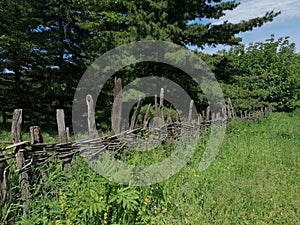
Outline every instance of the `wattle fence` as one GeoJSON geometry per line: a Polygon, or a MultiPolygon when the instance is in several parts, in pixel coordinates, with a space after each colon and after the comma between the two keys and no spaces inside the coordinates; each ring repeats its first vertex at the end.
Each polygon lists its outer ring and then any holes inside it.
{"type": "MultiPolygon", "coordinates": [[[[197,131],[205,129],[212,124],[221,124],[237,116],[229,98],[221,112],[216,114],[212,113],[209,107],[197,116],[197,122],[192,117],[192,110],[194,102],[190,101],[188,117],[183,121],[179,121],[179,115],[174,122],[170,115],[163,116],[164,89],[161,89],[159,104],[155,95],[155,105],[154,103],[155,114],[155,118],[162,118],[152,126],[149,126],[151,105],[149,104],[145,113],[142,124],[138,127],[138,117],[141,113],[142,103],[142,98],[139,98],[135,111],[134,110],[128,130],[121,132],[120,128],[121,118],[121,107],[122,101],[120,93],[122,90],[122,83],[120,79],[115,79],[115,103],[113,107],[112,122],[112,131],[110,135],[103,136],[100,132],[96,130],[96,125],[93,107],[93,100],[91,95],[86,96],[87,109],[88,115],[87,119],[89,136],[85,141],[70,141],[70,135],[69,128],[65,125],[63,109],[57,109],[56,114],[59,142],[57,143],[44,143],[40,126],[31,126],[29,131],[31,140],[22,140],[21,132],[22,116],[22,109],[15,109],[13,115],[11,128],[12,142],[0,142],[0,205],[9,201],[10,195],[8,173],[14,163],[17,169],[14,172],[19,174],[19,180],[21,195],[24,200],[24,210],[28,210],[30,195],[30,170],[34,167],[45,165],[54,158],[59,158],[62,162],[62,169],[66,171],[75,163],[75,155],[81,155],[88,157],[98,156],[103,151],[113,151],[120,154],[124,148],[130,148],[135,145],[137,135],[145,138],[145,142],[149,141],[154,142],[147,144],[154,145],[162,140],[169,139],[175,139],[179,136],[183,129],[192,133],[197,130],[197,131]],[[154,135],[155,139],[147,140],[147,135],[150,131],[154,135]]],[[[245,112],[239,116],[243,119],[256,121],[266,116],[271,112],[270,108],[262,108],[254,113],[249,113],[245,112]]]]}

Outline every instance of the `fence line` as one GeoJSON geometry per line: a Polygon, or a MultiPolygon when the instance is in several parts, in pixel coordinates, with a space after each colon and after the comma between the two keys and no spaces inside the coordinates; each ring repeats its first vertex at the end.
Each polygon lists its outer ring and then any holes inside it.
{"type": "MultiPolygon", "coordinates": [[[[143,119],[141,127],[137,128],[137,119],[142,106],[142,98],[140,97],[136,108],[132,116],[130,125],[128,130],[121,132],[120,126],[121,94],[122,92],[120,79],[115,79],[115,93],[116,105],[113,106],[112,131],[111,135],[102,136],[96,129],[93,107],[93,100],[91,95],[87,95],[86,99],[88,115],[88,124],[89,138],[83,141],[71,142],[70,139],[69,128],[65,126],[64,113],[63,109],[57,109],[56,117],[59,137],[59,143],[43,143],[43,137],[40,127],[36,126],[30,127],[31,141],[23,141],[21,134],[22,109],[16,109],[13,114],[12,125],[11,129],[13,142],[0,142],[4,147],[0,148],[0,205],[7,201],[11,198],[9,188],[8,174],[10,167],[9,161],[15,161],[17,168],[14,172],[19,173],[19,182],[21,191],[21,195],[24,200],[24,211],[27,211],[29,207],[30,189],[29,183],[30,179],[29,172],[32,166],[38,166],[45,165],[53,159],[57,158],[62,160],[62,170],[67,171],[74,162],[74,155],[80,155],[89,158],[98,157],[101,152],[108,150],[121,153],[124,148],[131,148],[136,146],[136,136],[138,135],[144,138],[145,145],[154,146],[163,139],[174,139],[178,138],[183,130],[188,130],[191,134],[213,124],[221,124],[237,116],[235,112],[230,99],[228,99],[227,104],[217,113],[213,113],[209,106],[198,115],[196,120],[192,118],[192,110],[194,102],[190,101],[188,117],[185,121],[180,121],[178,114],[174,123],[169,112],[166,122],[163,113],[163,107],[164,89],[161,89],[159,104],[156,95],[154,107],[155,111],[155,117],[161,118],[149,128],[151,103],[149,104],[143,119]],[[151,139],[147,139],[149,133],[153,133],[155,138],[151,139]]],[[[255,113],[244,112],[241,116],[242,119],[257,121],[261,118],[266,116],[271,112],[270,108],[265,107],[255,113]]]]}

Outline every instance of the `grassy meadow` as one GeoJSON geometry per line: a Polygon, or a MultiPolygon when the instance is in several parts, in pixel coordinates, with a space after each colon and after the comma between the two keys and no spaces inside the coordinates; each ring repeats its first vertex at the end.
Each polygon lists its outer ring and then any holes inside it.
{"type": "MultiPolygon", "coordinates": [[[[300,224],[299,214],[300,206],[300,156],[300,111],[292,113],[274,113],[258,122],[236,120],[229,122],[224,141],[218,155],[209,168],[201,172],[196,170],[205,146],[205,134],[201,139],[197,150],[194,156],[180,172],[164,182],[145,187],[130,187],[117,184],[108,181],[91,170],[83,159],[78,157],[76,166],[66,173],[61,172],[61,163],[57,160],[52,161],[47,167],[33,168],[32,198],[29,212],[23,215],[21,201],[18,191],[18,179],[14,173],[10,172],[11,188],[13,197],[11,203],[2,206],[0,213],[1,222],[7,219],[7,224],[122,224],[163,224],[167,225],[180,224],[196,225],[207,224],[300,224]]],[[[146,165],[151,160],[161,160],[168,155],[170,150],[161,148],[143,157],[143,161],[146,165]]],[[[123,159],[133,163],[142,161],[141,154],[126,154],[123,159]]],[[[9,133],[3,131],[0,135],[0,140],[9,140],[9,133]]],[[[45,141],[54,141],[50,135],[45,135],[45,141]]]]}

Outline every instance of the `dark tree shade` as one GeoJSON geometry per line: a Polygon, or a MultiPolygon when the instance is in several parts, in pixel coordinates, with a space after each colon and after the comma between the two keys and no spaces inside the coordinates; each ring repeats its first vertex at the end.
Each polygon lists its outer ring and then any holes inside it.
{"type": "MultiPolygon", "coordinates": [[[[30,115],[30,123],[47,123],[50,127],[49,120],[54,122],[55,108],[62,108],[66,110],[67,123],[70,123],[71,107],[72,101],[77,84],[85,70],[98,56],[111,49],[122,44],[145,39],[170,41],[182,46],[195,45],[200,48],[207,44],[213,46],[217,44],[236,44],[242,40],[235,37],[236,34],[250,30],[274,19],[279,14],[273,11],[267,12],[265,16],[255,18],[235,24],[225,22],[219,25],[208,24],[202,23],[204,19],[217,19],[224,15],[225,10],[233,10],[239,5],[235,1],[179,0],[83,0],[38,0],[34,1],[26,0],[1,0],[0,5],[0,76],[1,84],[0,97],[2,114],[15,108],[24,108],[24,115],[30,115]]],[[[129,75],[128,82],[141,74],[157,74],[175,79],[179,84],[190,90],[192,96],[197,96],[199,90],[184,80],[185,76],[178,71],[158,66],[154,68],[148,65],[141,68],[140,66],[122,71],[117,75],[122,76],[129,75]]],[[[108,117],[111,104],[102,102],[100,108],[104,112],[97,112],[104,117],[108,117]]],[[[108,85],[104,94],[112,98],[112,88],[108,85]]],[[[25,117],[25,121],[29,119],[25,117]]]]}

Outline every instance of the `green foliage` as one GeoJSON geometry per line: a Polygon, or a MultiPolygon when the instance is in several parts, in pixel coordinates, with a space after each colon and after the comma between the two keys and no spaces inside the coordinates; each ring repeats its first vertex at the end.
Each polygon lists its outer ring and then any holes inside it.
{"type": "Polygon", "coordinates": [[[232,98],[234,105],[238,111],[250,110],[254,107],[260,107],[270,105],[274,110],[281,111],[291,111],[299,107],[300,73],[299,55],[295,53],[295,45],[289,42],[288,37],[276,40],[272,34],[271,38],[263,42],[254,43],[247,47],[242,45],[231,48],[228,52],[222,51],[214,60],[214,70],[218,78],[223,82],[222,86],[224,93],[232,98]]]}
{"type": "MultiPolygon", "coordinates": [[[[194,156],[183,169],[169,179],[161,183],[149,186],[141,187],[124,186],[110,182],[92,171],[85,160],[80,157],[76,158],[76,165],[67,173],[61,172],[61,164],[59,160],[53,161],[46,167],[40,167],[32,170],[35,181],[31,186],[32,197],[30,203],[30,211],[23,216],[19,194],[17,173],[10,173],[13,198],[12,204],[1,208],[0,217],[3,221],[7,214],[13,224],[159,224],[199,224],[199,220],[204,224],[300,224],[297,212],[299,195],[297,191],[299,187],[299,180],[297,176],[299,161],[298,153],[300,142],[300,115],[299,111],[291,113],[272,113],[269,118],[263,119],[257,123],[237,120],[230,121],[222,147],[216,159],[209,168],[200,172],[196,170],[206,145],[200,144],[194,156]]],[[[147,164],[147,160],[152,161],[151,156],[145,159],[142,154],[132,154],[128,162],[134,164],[142,160],[147,164]]],[[[156,149],[158,155],[157,159],[164,157],[165,149],[156,149]]],[[[200,143],[205,143],[207,135],[201,136],[200,143]]]]}
{"type": "Polygon", "coordinates": [[[208,2],[204,0],[195,0],[169,1],[165,0],[155,1],[151,0],[143,1],[137,1],[132,0],[128,1],[122,1],[127,11],[124,20],[126,25],[129,25],[128,33],[130,41],[149,39],[171,41],[182,46],[191,45],[196,45],[201,48],[205,45],[228,44],[236,44],[242,39],[233,37],[235,34],[249,30],[254,27],[258,27],[265,23],[273,20],[278,14],[272,11],[268,12],[265,16],[254,18],[248,21],[243,21],[236,24],[225,22],[219,25],[196,23],[194,21],[204,19],[217,19],[224,15],[226,10],[233,10],[240,4],[233,1],[218,1],[208,2]]]}
{"type": "MultiPolygon", "coordinates": [[[[88,66],[101,54],[122,44],[146,39],[171,41],[182,46],[196,45],[200,48],[205,45],[228,44],[237,44],[241,39],[235,38],[235,34],[250,30],[274,19],[279,14],[271,11],[262,16],[235,24],[225,23],[218,25],[199,23],[194,22],[204,19],[216,19],[221,17],[226,10],[234,10],[239,4],[232,1],[215,1],[195,0],[173,1],[161,0],[157,1],[149,0],[137,1],[133,0],[127,1],[116,0],[112,1],[100,0],[60,0],[14,1],[3,0],[0,4],[0,67],[0,93],[1,109],[2,113],[11,112],[15,108],[23,108],[31,118],[24,118],[29,123],[42,126],[47,125],[50,130],[55,128],[53,116],[56,108],[65,108],[67,124],[71,124],[71,105],[78,81],[88,66]]],[[[132,80],[139,76],[156,75],[171,77],[191,93],[191,96],[196,97],[199,90],[192,85],[181,72],[161,67],[156,69],[156,73],[152,73],[151,66],[146,66],[133,73],[122,71],[117,76],[132,80]]],[[[102,112],[98,113],[100,118],[109,118],[110,112],[110,103],[103,101],[98,105],[102,112]]],[[[112,89],[105,89],[104,97],[112,97],[112,89]]]]}
{"type": "Polygon", "coordinates": [[[36,176],[37,182],[33,187],[32,192],[32,197],[36,200],[31,203],[31,211],[21,217],[19,222],[16,219],[16,224],[71,224],[122,224],[134,222],[132,215],[138,213],[139,196],[139,192],[131,187],[125,187],[111,183],[90,170],[86,162],[80,158],[76,158],[77,166],[66,174],[61,171],[60,161],[52,161],[50,165],[46,170],[42,169],[37,169],[34,171],[36,176]],[[42,174],[47,180],[41,178],[42,174]]]}

